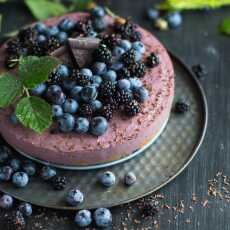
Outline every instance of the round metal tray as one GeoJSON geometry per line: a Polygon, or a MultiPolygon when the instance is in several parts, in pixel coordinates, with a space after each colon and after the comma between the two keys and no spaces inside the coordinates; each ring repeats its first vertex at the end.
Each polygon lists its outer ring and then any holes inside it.
{"type": "Polygon", "coordinates": [[[207,125],[207,118],[208,116],[206,99],[202,88],[194,76],[179,59],[172,56],[176,75],[175,79],[176,83],[175,90],[175,102],[179,99],[185,99],[190,105],[190,111],[183,115],[175,114],[172,112],[166,128],[160,137],[141,154],[132,159],[121,164],[102,169],[83,171],[60,170],[60,174],[66,175],[70,181],[66,189],[62,191],[54,191],[50,185],[42,180],[38,177],[31,178],[31,181],[27,187],[23,189],[17,189],[10,183],[4,183],[0,184],[0,190],[11,195],[20,200],[26,201],[36,205],[50,208],[71,210],[84,208],[91,209],[99,207],[109,207],[129,202],[142,197],[155,191],[168,183],[181,173],[191,161],[197,152],[201,144],[204,137],[207,125]],[[85,201],[77,207],[70,207],[66,204],[65,199],[68,189],[78,187],[85,195],[85,201]],[[98,175],[105,170],[110,170],[114,172],[117,178],[116,185],[108,189],[103,188],[98,182],[98,175]],[[130,187],[126,187],[122,181],[125,174],[132,170],[137,176],[137,183],[130,187]]]}

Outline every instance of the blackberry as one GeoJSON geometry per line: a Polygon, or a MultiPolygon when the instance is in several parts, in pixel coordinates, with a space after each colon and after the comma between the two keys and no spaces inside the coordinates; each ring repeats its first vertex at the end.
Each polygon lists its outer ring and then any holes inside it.
{"type": "Polygon", "coordinates": [[[147,66],[152,68],[157,66],[159,63],[159,57],[153,52],[147,57],[146,64],[147,66]]]}
{"type": "Polygon", "coordinates": [[[130,70],[126,67],[122,68],[122,69],[118,71],[117,76],[118,74],[118,78],[119,80],[122,79],[126,78],[127,79],[131,77],[131,75],[130,70]]]}
{"type": "Polygon", "coordinates": [[[111,62],[112,57],[112,53],[111,52],[107,47],[106,45],[102,44],[100,44],[99,48],[97,48],[94,52],[94,57],[96,60],[97,61],[107,63],[107,64],[111,62]]]}
{"type": "Polygon", "coordinates": [[[93,31],[92,21],[88,19],[89,20],[83,21],[81,20],[77,22],[75,27],[77,32],[82,33],[85,35],[89,34],[90,31],[93,31]]]}
{"type": "Polygon", "coordinates": [[[46,46],[46,50],[50,53],[59,48],[61,45],[57,38],[53,37],[50,37],[47,42],[46,46]]]}
{"type": "Polygon", "coordinates": [[[82,104],[79,109],[79,114],[84,117],[92,117],[93,113],[93,110],[90,104],[82,104]]]}
{"type": "Polygon", "coordinates": [[[139,103],[135,100],[133,100],[127,104],[125,104],[124,109],[124,110],[126,114],[126,115],[130,116],[134,116],[138,114],[140,111],[140,107],[139,103]]]}
{"type": "Polygon", "coordinates": [[[133,65],[131,64],[135,64],[135,51],[134,49],[130,49],[130,50],[123,54],[122,56],[122,60],[124,63],[125,64],[128,66],[133,65]]]}
{"type": "Polygon", "coordinates": [[[20,41],[21,42],[26,46],[32,46],[32,45],[36,38],[37,34],[36,30],[32,28],[28,27],[30,28],[26,28],[19,31],[18,37],[20,41]]]}
{"type": "Polygon", "coordinates": [[[189,111],[189,105],[187,103],[183,102],[180,102],[180,101],[176,103],[175,106],[175,112],[181,114],[183,114],[189,111]]]}
{"type": "Polygon", "coordinates": [[[73,76],[73,80],[76,80],[77,85],[85,87],[83,86],[86,86],[90,84],[90,77],[81,73],[77,72],[79,73],[75,73],[71,76],[73,76]]]}
{"type": "Polygon", "coordinates": [[[20,43],[19,39],[14,39],[10,40],[7,44],[7,46],[6,50],[8,54],[11,54],[15,55],[15,54],[17,55],[20,48],[22,44],[20,43]]]}
{"type": "Polygon", "coordinates": [[[102,99],[105,98],[112,98],[114,95],[116,91],[116,84],[114,82],[110,81],[104,81],[100,86],[99,91],[99,95],[102,99]]]}
{"type": "Polygon", "coordinates": [[[145,74],[146,68],[144,63],[136,62],[135,64],[131,65],[129,69],[130,69],[131,75],[136,77],[139,78],[143,77],[145,74]]]}
{"type": "Polygon", "coordinates": [[[8,69],[12,69],[12,68],[16,67],[19,61],[19,56],[17,55],[10,55],[6,57],[5,60],[5,65],[8,69]]]}
{"type": "Polygon", "coordinates": [[[116,34],[109,34],[105,35],[102,39],[101,44],[102,44],[106,45],[109,49],[113,49],[118,43],[118,38],[116,34]]]}
{"type": "Polygon", "coordinates": [[[37,43],[38,42],[34,42],[32,46],[32,50],[31,51],[32,55],[39,56],[40,57],[41,56],[45,56],[46,54],[46,49],[42,46],[37,43]]]}
{"type": "Polygon", "coordinates": [[[105,105],[104,105],[100,111],[100,115],[106,118],[107,120],[108,121],[112,119],[113,113],[113,109],[111,105],[109,104],[105,105]]]}
{"type": "Polygon", "coordinates": [[[7,217],[6,218],[6,229],[9,230],[24,230],[26,226],[26,223],[22,213],[19,211],[12,211],[14,212],[9,213],[7,217]]]}
{"type": "Polygon", "coordinates": [[[55,190],[63,190],[66,186],[68,182],[66,177],[64,176],[55,176],[52,180],[52,185],[55,190]]]}
{"type": "Polygon", "coordinates": [[[120,98],[116,96],[116,94],[112,97],[108,97],[102,98],[103,101],[105,105],[108,105],[109,104],[112,108],[114,110],[118,109],[120,104],[120,98]]]}
{"type": "Polygon", "coordinates": [[[122,105],[130,105],[128,104],[132,101],[133,97],[131,93],[123,90],[119,91],[117,93],[117,98],[119,98],[119,103],[122,105]]]}
{"type": "Polygon", "coordinates": [[[49,75],[48,82],[48,83],[53,84],[59,84],[61,82],[60,77],[57,73],[58,72],[54,71],[49,75]]]}
{"type": "Polygon", "coordinates": [[[139,33],[136,29],[136,25],[131,22],[130,20],[126,20],[126,22],[121,24],[122,23],[118,23],[114,25],[114,30],[118,33],[120,34],[123,39],[131,40],[132,42],[141,40],[141,36],[140,31],[139,33]]]}

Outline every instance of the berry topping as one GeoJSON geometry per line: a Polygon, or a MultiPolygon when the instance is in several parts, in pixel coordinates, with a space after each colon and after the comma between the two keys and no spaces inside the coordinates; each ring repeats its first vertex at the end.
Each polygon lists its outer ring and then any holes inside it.
{"type": "Polygon", "coordinates": [[[96,136],[100,136],[104,134],[107,131],[108,127],[108,123],[106,119],[104,117],[98,116],[99,117],[95,117],[91,120],[90,125],[90,133],[96,136]]]}
{"type": "Polygon", "coordinates": [[[102,44],[100,44],[100,45],[94,52],[94,56],[95,60],[99,62],[110,63],[112,58],[112,54],[110,50],[108,49],[106,45],[102,44]]]}
{"type": "Polygon", "coordinates": [[[82,117],[78,117],[76,120],[75,131],[77,133],[87,133],[89,129],[89,122],[87,118],[82,117]]]}
{"type": "Polygon", "coordinates": [[[145,64],[137,62],[135,63],[134,64],[130,66],[130,69],[129,67],[132,76],[139,78],[143,77],[145,75],[145,71],[146,69],[145,64]]]}
{"type": "Polygon", "coordinates": [[[118,43],[118,38],[116,34],[108,34],[104,36],[103,37],[101,43],[102,44],[106,45],[109,49],[113,49],[118,43]]]}
{"type": "Polygon", "coordinates": [[[134,64],[135,64],[136,60],[136,56],[135,51],[134,49],[130,49],[130,50],[123,54],[122,57],[122,61],[128,66],[134,64]]]}
{"type": "Polygon", "coordinates": [[[152,68],[158,65],[159,63],[159,58],[153,51],[147,58],[146,65],[147,63],[147,66],[152,68]]]}
{"type": "Polygon", "coordinates": [[[105,105],[101,108],[100,113],[101,116],[106,118],[107,120],[108,121],[112,119],[113,113],[113,109],[111,105],[110,104],[106,104],[108,105],[105,105]]]}
{"type": "Polygon", "coordinates": [[[93,114],[93,110],[90,104],[82,104],[79,109],[79,114],[84,117],[91,117],[93,114]]]}
{"type": "Polygon", "coordinates": [[[58,125],[61,132],[66,133],[73,131],[75,124],[75,120],[74,116],[70,115],[72,114],[67,113],[66,112],[63,116],[58,119],[58,125]]]}
{"type": "Polygon", "coordinates": [[[124,109],[126,114],[129,116],[133,116],[137,115],[140,111],[140,107],[139,103],[135,100],[133,100],[127,104],[126,103],[124,109]]]}

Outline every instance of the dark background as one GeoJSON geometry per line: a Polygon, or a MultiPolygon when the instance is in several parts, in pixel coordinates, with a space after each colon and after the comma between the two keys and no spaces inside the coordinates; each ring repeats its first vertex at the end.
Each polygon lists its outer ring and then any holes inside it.
{"type": "MultiPolygon", "coordinates": [[[[207,192],[208,180],[212,178],[219,171],[223,171],[226,176],[230,175],[230,105],[229,101],[230,95],[230,38],[219,34],[218,29],[218,25],[225,17],[230,16],[230,8],[226,8],[213,11],[200,11],[183,13],[184,22],[181,28],[164,32],[154,31],[151,23],[143,19],[143,13],[146,8],[150,6],[153,1],[141,0],[113,0],[111,8],[116,12],[123,16],[127,16],[131,15],[137,23],[153,32],[169,50],[180,57],[190,67],[195,64],[201,63],[205,64],[208,70],[208,75],[201,82],[205,90],[207,96],[209,109],[209,122],[206,137],[199,152],[195,158],[185,171],[172,182],[158,192],[165,195],[165,202],[174,205],[178,204],[182,199],[185,204],[185,211],[182,215],[170,210],[166,210],[152,218],[145,220],[140,217],[139,209],[139,202],[134,202],[131,204],[113,208],[112,211],[114,215],[114,229],[151,229],[178,230],[189,229],[194,230],[198,229],[207,230],[230,230],[230,203],[224,200],[217,199],[207,196],[207,192]],[[198,197],[198,203],[194,205],[191,201],[192,192],[198,197]],[[210,200],[205,208],[202,204],[206,199],[210,200]],[[190,206],[192,204],[194,211],[190,206]]],[[[29,221],[28,229],[77,229],[72,220],[75,213],[67,212],[59,212],[51,210],[43,211],[43,209],[37,208],[34,215],[29,221]]],[[[14,1],[0,6],[0,13],[3,14],[3,25],[1,37],[2,38],[3,33],[13,30],[32,21],[33,19],[26,7],[18,1],[14,1]]],[[[5,213],[6,212],[0,211],[0,223],[2,223],[5,213]]]]}

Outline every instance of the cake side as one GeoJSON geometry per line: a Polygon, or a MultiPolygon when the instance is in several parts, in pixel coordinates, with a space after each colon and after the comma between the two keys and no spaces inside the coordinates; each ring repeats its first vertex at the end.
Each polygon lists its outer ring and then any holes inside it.
{"type": "MultiPolygon", "coordinates": [[[[148,101],[143,104],[141,111],[137,116],[128,119],[116,113],[110,123],[109,129],[103,136],[97,137],[86,135],[81,135],[72,133],[64,134],[63,133],[53,134],[48,130],[41,135],[39,135],[21,126],[15,126],[10,123],[9,118],[9,114],[13,111],[10,109],[2,110],[0,114],[0,127],[1,133],[8,143],[20,151],[38,159],[57,164],[68,165],[86,165],[110,162],[131,154],[136,150],[141,148],[152,139],[153,139],[168,119],[170,113],[174,92],[174,75],[172,63],[165,49],[157,39],[151,34],[142,28],[138,27],[143,37],[142,41],[146,47],[146,56],[153,52],[158,54],[161,63],[156,67],[152,69],[148,69],[142,80],[145,86],[149,89],[150,95],[148,101]]],[[[75,21],[87,15],[78,13],[66,15],[62,18],[69,18],[75,21]]],[[[4,72],[3,61],[5,45],[0,48],[1,59],[0,62],[0,71],[4,72]]],[[[46,25],[53,25],[62,19],[60,18],[54,18],[46,21],[46,25]]],[[[112,19],[108,18],[108,22],[112,23],[112,19]]]]}

